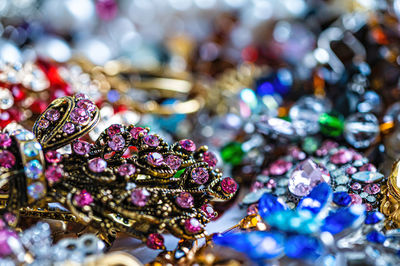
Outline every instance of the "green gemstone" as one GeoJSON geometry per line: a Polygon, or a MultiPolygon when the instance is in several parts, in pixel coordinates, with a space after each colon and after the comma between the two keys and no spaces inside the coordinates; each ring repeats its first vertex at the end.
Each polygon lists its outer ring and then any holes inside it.
{"type": "Polygon", "coordinates": [[[343,131],[344,127],[344,123],[343,119],[341,119],[339,115],[325,113],[321,115],[320,114],[319,121],[320,129],[321,133],[327,136],[333,137],[337,137],[341,135],[343,131]]]}
{"type": "Polygon", "coordinates": [[[184,168],[179,170],[175,173],[174,178],[180,178],[183,174],[184,173],[186,168],[184,168]]]}
{"type": "Polygon", "coordinates": [[[317,138],[313,137],[307,137],[303,140],[302,147],[302,148],[306,153],[311,154],[315,152],[318,149],[319,145],[319,140],[317,138]]]}
{"type": "Polygon", "coordinates": [[[238,142],[230,142],[221,149],[221,156],[222,158],[225,163],[229,163],[233,165],[238,165],[241,163],[245,153],[242,148],[242,144],[238,142]]]}

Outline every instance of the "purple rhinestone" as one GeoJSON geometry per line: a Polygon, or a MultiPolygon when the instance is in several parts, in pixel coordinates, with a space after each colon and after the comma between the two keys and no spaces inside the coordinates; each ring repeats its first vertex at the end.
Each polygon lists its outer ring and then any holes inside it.
{"type": "Polygon", "coordinates": [[[145,189],[133,189],[131,195],[131,200],[134,205],[141,207],[145,206],[150,198],[150,193],[145,189]]]}
{"type": "Polygon", "coordinates": [[[172,170],[176,170],[181,166],[182,160],[181,158],[175,155],[170,155],[166,158],[165,162],[172,170]]]}
{"type": "Polygon", "coordinates": [[[157,147],[159,145],[160,141],[158,137],[154,135],[146,135],[143,140],[146,144],[152,147],[157,147]]]}
{"type": "Polygon", "coordinates": [[[362,200],[361,196],[360,196],[356,194],[349,194],[351,198],[351,205],[362,204],[362,200]]]}
{"type": "Polygon", "coordinates": [[[50,165],[45,172],[45,177],[46,177],[48,181],[52,182],[56,182],[60,181],[63,176],[63,171],[60,166],[56,166],[50,165]]]}
{"type": "Polygon", "coordinates": [[[90,119],[89,115],[85,109],[81,108],[75,108],[71,111],[70,115],[70,119],[74,122],[79,124],[83,124],[87,123],[90,119]]]}
{"type": "Polygon", "coordinates": [[[156,167],[162,165],[162,164],[164,161],[163,157],[160,153],[156,152],[152,152],[148,154],[147,161],[149,164],[156,167]]]}
{"type": "Polygon", "coordinates": [[[79,100],[83,99],[87,99],[89,97],[87,95],[82,93],[75,94],[75,99],[79,100]]]}
{"type": "Polygon", "coordinates": [[[207,182],[209,178],[209,174],[207,170],[208,169],[206,169],[202,167],[196,167],[198,168],[194,168],[191,173],[191,176],[194,182],[201,185],[207,182]]]}
{"type": "Polygon", "coordinates": [[[371,195],[376,194],[380,192],[380,187],[376,184],[370,184],[366,185],[363,189],[366,193],[371,194],[371,195]]]}
{"type": "Polygon", "coordinates": [[[12,140],[9,135],[4,133],[0,133],[0,146],[4,147],[5,148],[10,147],[12,143],[12,140]]]}
{"type": "Polygon", "coordinates": [[[176,203],[182,208],[190,208],[194,206],[194,199],[192,195],[190,193],[186,192],[182,192],[177,196],[176,201],[176,203]]]}
{"type": "Polygon", "coordinates": [[[88,111],[88,112],[92,112],[95,111],[96,107],[96,105],[91,101],[87,99],[82,99],[77,102],[77,106],[80,108],[82,108],[88,111]]]}
{"type": "Polygon", "coordinates": [[[127,163],[123,164],[118,167],[118,173],[122,176],[130,176],[134,174],[136,170],[135,166],[131,164],[127,163]]]}
{"type": "Polygon", "coordinates": [[[109,140],[108,145],[112,150],[116,151],[119,151],[123,149],[125,145],[125,139],[120,135],[114,135],[110,141],[109,140]]]}
{"type": "Polygon", "coordinates": [[[109,127],[108,126],[107,133],[110,137],[111,137],[117,134],[122,132],[122,125],[116,124],[114,124],[109,127]]]}
{"type": "Polygon", "coordinates": [[[60,114],[58,110],[54,109],[51,109],[47,111],[45,115],[46,118],[51,121],[56,121],[60,118],[60,114]]]}
{"type": "Polygon", "coordinates": [[[71,122],[67,122],[63,127],[63,132],[67,134],[70,134],[74,133],[75,129],[75,125],[72,123],[71,122]]]}
{"type": "Polygon", "coordinates": [[[361,189],[361,187],[362,187],[360,183],[356,182],[352,184],[351,187],[352,189],[356,191],[361,189]]]}
{"type": "Polygon", "coordinates": [[[218,161],[216,155],[214,153],[207,151],[208,152],[204,152],[203,157],[204,161],[211,167],[215,167],[217,165],[218,161]]]}
{"type": "Polygon", "coordinates": [[[192,140],[186,139],[182,139],[184,140],[180,140],[179,143],[183,149],[185,149],[187,151],[192,152],[196,150],[196,146],[194,142],[192,140]]]}
{"type": "Polygon", "coordinates": [[[14,155],[10,152],[6,150],[2,150],[4,151],[0,151],[0,166],[4,167],[5,168],[12,168],[15,164],[16,160],[14,155]]]}
{"type": "Polygon", "coordinates": [[[39,120],[38,123],[38,128],[47,128],[49,126],[50,122],[47,120],[43,118],[44,119],[39,120]]]}
{"type": "Polygon", "coordinates": [[[93,172],[98,173],[102,172],[106,169],[107,165],[107,163],[104,159],[97,157],[99,158],[94,158],[90,160],[89,159],[88,166],[89,164],[89,169],[93,172]]]}
{"type": "Polygon", "coordinates": [[[138,139],[140,133],[143,133],[143,135],[147,135],[147,131],[144,128],[140,127],[135,127],[131,129],[130,132],[131,134],[134,139],[138,139]]]}
{"type": "Polygon", "coordinates": [[[73,197],[79,207],[82,207],[90,205],[94,200],[93,199],[92,195],[85,189],[84,189],[73,197]]]}
{"type": "Polygon", "coordinates": [[[73,143],[73,148],[74,152],[80,155],[85,155],[89,153],[90,151],[90,144],[87,142],[80,140],[78,140],[73,143]]]}
{"type": "Polygon", "coordinates": [[[286,173],[292,166],[292,163],[281,159],[279,159],[270,164],[269,171],[271,175],[282,175],[286,173]]]}
{"type": "Polygon", "coordinates": [[[355,167],[351,166],[346,169],[346,174],[351,175],[357,172],[357,169],[355,167]]]}

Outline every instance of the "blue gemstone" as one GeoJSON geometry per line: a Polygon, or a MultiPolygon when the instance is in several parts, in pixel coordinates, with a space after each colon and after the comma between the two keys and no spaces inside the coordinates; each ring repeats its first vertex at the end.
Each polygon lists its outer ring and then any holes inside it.
{"type": "Polygon", "coordinates": [[[313,189],[308,196],[303,198],[299,203],[297,209],[298,210],[308,210],[315,214],[319,213],[331,203],[332,199],[332,195],[333,193],[331,188],[329,184],[323,182],[314,187],[313,189]]]}
{"type": "Polygon", "coordinates": [[[27,130],[23,129],[19,129],[12,132],[12,135],[19,140],[23,141],[32,140],[35,138],[34,134],[27,130]]]}
{"type": "Polygon", "coordinates": [[[40,144],[36,142],[30,142],[26,144],[25,144],[23,149],[25,154],[30,157],[33,157],[38,155],[41,149],[42,149],[40,144]]]}
{"type": "Polygon", "coordinates": [[[44,196],[45,192],[45,188],[43,184],[39,182],[35,182],[33,183],[27,187],[27,192],[29,196],[37,200],[38,199],[44,196]]]}
{"type": "Polygon", "coordinates": [[[321,231],[327,231],[333,234],[339,233],[346,229],[354,226],[355,227],[360,225],[364,219],[365,215],[365,207],[362,205],[352,205],[347,208],[343,208],[339,209],[335,212],[330,213],[325,219],[321,227],[321,231]]]}
{"type": "Polygon", "coordinates": [[[264,77],[259,78],[256,82],[256,94],[262,97],[266,95],[271,95],[275,94],[284,95],[288,93],[293,83],[292,75],[287,69],[281,68],[276,72],[264,77]]]}
{"type": "Polygon", "coordinates": [[[349,194],[346,192],[335,192],[333,195],[333,202],[338,205],[344,207],[348,206],[351,202],[351,198],[349,194]]]}
{"type": "Polygon", "coordinates": [[[310,211],[306,210],[295,211],[289,210],[281,211],[275,212],[270,215],[266,218],[266,222],[272,227],[278,229],[279,231],[299,233],[300,234],[310,234],[315,232],[319,230],[321,224],[321,220],[313,215],[310,211]]]}
{"type": "Polygon", "coordinates": [[[260,199],[258,205],[258,210],[261,217],[265,219],[270,215],[275,212],[282,211],[287,209],[287,206],[279,199],[275,196],[269,193],[265,193],[260,199]]]}
{"type": "Polygon", "coordinates": [[[355,180],[366,183],[371,183],[379,181],[384,178],[384,175],[378,172],[362,171],[363,172],[358,172],[352,175],[352,178],[355,180]]]}
{"type": "Polygon", "coordinates": [[[42,166],[38,160],[33,160],[29,162],[28,162],[24,168],[26,176],[31,179],[37,179],[41,175],[43,171],[43,167],[42,166]]]}
{"type": "Polygon", "coordinates": [[[376,231],[377,230],[374,230],[369,233],[368,233],[366,237],[368,241],[375,243],[377,243],[382,244],[386,239],[385,235],[376,231]]]}
{"type": "Polygon", "coordinates": [[[366,218],[364,222],[366,224],[375,224],[381,221],[385,218],[383,214],[377,211],[373,212],[368,212],[366,218]]]}
{"type": "Polygon", "coordinates": [[[305,235],[294,235],[287,238],[285,242],[285,253],[289,258],[298,259],[305,259],[314,260],[321,256],[323,252],[323,247],[319,240],[313,237],[305,235]]]}

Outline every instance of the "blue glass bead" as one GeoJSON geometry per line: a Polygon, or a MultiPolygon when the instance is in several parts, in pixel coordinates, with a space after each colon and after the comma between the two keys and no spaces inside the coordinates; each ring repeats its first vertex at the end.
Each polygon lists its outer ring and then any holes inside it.
{"type": "Polygon", "coordinates": [[[285,242],[285,253],[289,258],[298,259],[308,259],[312,260],[316,259],[321,255],[323,251],[323,247],[321,243],[315,238],[310,236],[304,235],[295,235],[287,238],[285,242]]]}
{"type": "Polygon", "coordinates": [[[382,244],[386,239],[385,235],[376,231],[377,230],[374,230],[369,233],[368,233],[366,237],[368,241],[375,243],[382,244]]]}
{"type": "Polygon", "coordinates": [[[377,211],[373,212],[368,212],[366,218],[364,222],[366,224],[375,224],[381,221],[385,218],[383,214],[377,211]]]}
{"type": "Polygon", "coordinates": [[[25,144],[23,149],[25,154],[30,157],[33,157],[38,155],[41,149],[42,149],[40,144],[36,142],[30,142],[26,144],[25,144]]]}
{"type": "Polygon", "coordinates": [[[362,205],[353,205],[347,208],[342,208],[328,215],[323,222],[323,224],[321,227],[321,231],[327,231],[332,234],[336,234],[341,232],[346,229],[351,227],[360,225],[364,219],[365,215],[365,207],[362,205]]]}
{"type": "Polygon", "coordinates": [[[376,182],[381,180],[384,176],[384,175],[378,172],[363,171],[353,174],[352,177],[353,179],[361,182],[370,183],[376,182]]]}
{"type": "Polygon", "coordinates": [[[262,97],[266,95],[271,95],[275,94],[284,95],[289,92],[293,82],[292,74],[286,69],[282,68],[276,72],[264,77],[259,78],[256,82],[256,92],[258,96],[262,97]]]}
{"type": "Polygon", "coordinates": [[[260,216],[265,219],[274,212],[286,210],[287,206],[280,199],[273,195],[269,193],[265,193],[260,199],[258,204],[258,208],[260,216]]]}
{"type": "Polygon", "coordinates": [[[316,214],[320,213],[320,212],[330,204],[332,200],[332,195],[333,193],[331,188],[329,184],[322,182],[313,188],[313,189],[308,196],[301,199],[298,205],[297,210],[308,210],[313,213],[316,214]]]}
{"type": "Polygon", "coordinates": [[[33,160],[29,162],[28,162],[24,168],[26,176],[31,179],[36,179],[42,174],[43,168],[43,167],[38,160],[33,160]]]}
{"type": "Polygon", "coordinates": [[[348,206],[351,202],[351,198],[349,194],[346,192],[335,192],[333,195],[333,202],[338,205],[344,207],[348,206]]]}

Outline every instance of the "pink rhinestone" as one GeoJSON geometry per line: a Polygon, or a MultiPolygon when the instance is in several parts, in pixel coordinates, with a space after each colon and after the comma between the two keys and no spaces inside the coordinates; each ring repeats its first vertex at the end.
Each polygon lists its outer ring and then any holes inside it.
{"type": "Polygon", "coordinates": [[[0,151],[0,165],[5,168],[12,168],[15,164],[16,160],[14,155],[10,152],[6,150],[2,150],[4,151],[0,151]]]}
{"type": "Polygon", "coordinates": [[[213,208],[210,204],[205,204],[201,206],[201,210],[205,213],[207,218],[212,220],[212,219],[216,218],[216,214],[213,208]]]}
{"type": "Polygon", "coordinates": [[[122,125],[116,124],[115,124],[111,125],[111,126],[107,128],[107,134],[111,137],[117,134],[122,132],[122,125]]]}
{"type": "Polygon", "coordinates": [[[180,140],[179,143],[183,149],[185,149],[187,151],[192,152],[196,150],[196,146],[194,142],[192,140],[186,139],[182,139],[184,140],[180,140]]]}
{"type": "Polygon", "coordinates": [[[56,121],[60,118],[60,114],[58,110],[54,109],[51,109],[47,111],[45,115],[46,118],[51,121],[56,121]]]}
{"type": "Polygon", "coordinates": [[[339,145],[338,143],[331,140],[327,140],[323,142],[321,146],[322,147],[327,149],[330,150],[338,147],[339,145]]]}
{"type": "Polygon", "coordinates": [[[269,171],[271,175],[282,175],[286,173],[292,166],[292,163],[284,160],[279,159],[270,164],[269,171]]]}
{"type": "Polygon", "coordinates": [[[209,178],[209,174],[207,170],[208,169],[206,169],[202,167],[196,167],[198,168],[194,168],[191,172],[191,176],[194,182],[201,185],[207,182],[209,178]]]}
{"type": "Polygon", "coordinates": [[[49,121],[45,119],[40,119],[42,120],[39,120],[37,125],[38,125],[39,128],[46,128],[48,127],[50,123],[49,121]]]}
{"type": "Polygon", "coordinates": [[[251,192],[253,192],[257,191],[265,186],[264,185],[263,183],[259,181],[255,181],[251,186],[251,189],[250,187],[251,192]]]}
{"type": "Polygon", "coordinates": [[[74,96],[76,100],[85,99],[89,98],[88,97],[87,95],[82,93],[77,93],[79,94],[75,94],[75,96],[74,96]]]}
{"type": "Polygon", "coordinates": [[[369,163],[362,165],[359,170],[362,171],[376,172],[377,170],[377,169],[373,164],[369,163]]]}
{"type": "Polygon", "coordinates": [[[306,154],[300,149],[298,147],[294,147],[290,149],[290,155],[296,160],[304,160],[306,158],[306,154]]]}
{"type": "Polygon", "coordinates": [[[182,192],[177,196],[176,201],[176,203],[182,208],[189,208],[193,207],[194,203],[194,199],[192,195],[190,193],[186,192],[182,192]]]}
{"type": "Polygon", "coordinates": [[[249,215],[253,215],[258,213],[258,205],[256,204],[251,204],[247,209],[247,214],[249,215]]]}
{"type": "Polygon", "coordinates": [[[63,132],[69,134],[70,134],[74,133],[75,129],[75,125],[73,123],[69,122],[67,122],[63,127],[63,132]]]}
{"type": "Polygon", "coordinates": [[[205,153],[204,151],[203,157],[204,161],[211,167],[215,167],[217,165],[218,161],[216,155],[212,152],[206,151],[205,153]]]}
{"type": "Polygon", "coordinates": [[[8,134],[0,133],[0,146],[4,147],[5,148],[10,147],[12,143],[12,140],[8,134]]]}
{"type": "Polygon", "coordinates": [[[62,157],[60,153],[56,151],[47,151],[45,155],[46,160],[50,163],[58,163],[60,162],[62,157]]]}
{"type": "Polygon", "coordinates": [[[9,212],[6,212],[4,215],[4,217],[5,221],[9,224],[15,224],[17,222],[17,218],[16,215],[13,214],[9,212]]]}
{"type": "Polygon", "coordinates": [[[131,129],[130,132],[132,136],[134,139],[138,139],[140,133],[144,134],[142,135],[147,135],[147,130],[143,129],[145,128],[139,127],[135,127],[131,129]]]}
{"type": "Polygon", "coordinates": [[[315,152],[318,157],[320,157],[324,156],[328,154],[328,149],[324,148],[320,147],[322,148],[317,149],[316,152],[315,152]]]}
{"type": "Polygon", "coordinates": [[[151,165],[156,167],[162,165],[164,161],[163,157],[160,153],[156,152],[150,152],[147,158],[147,162],[151,165]]]}
{"type": "Polygon", "coordinates": [[[149,199],[151,194],[145,189],[133,189],[131,195],[131,200],[133,204],[137,206],[142,207],[146,205],[149,199]]]}
{"type": "Polygon", "coordinates": [[[268,179],[267,186],[266,184],[267,188],[271,189],[276,187],[276,185],[277,185],[275,180],[274,179],[270,179],[269,181],[268,179]]]}
{"type": "Polygon", "coordinates": [[[233,178],[229,177],[225,177],[221,182],[221,186],[222,190],[226,193],[231,194],[235,193],[237,190],[238,186],[236,182],[233,178]]]}
{"type": "Polygon", "coordinates": [[[122,136],[118,134],[119,135],[114,135],[110,141],[109,140],[108,145],[112,150],[116,151],[119,151],[123,149],[125,145],[125,140],[122,136]]]}
{"type": "Polygon", "coordinates": [[[89,153],[90,151],[90,144],[87,142],[80,140],[78,140],[73,143],[73,148],[74,152],[80,155],[85,155],[89,153]]]}
{"type": "Polygon", "coordinates": [[[93,172],[98,173],[102,172],[106,169],[107,165],[107,162],[103,159],[99,157],[98,158],[94,158],[90,160],[89,159],[88,166],[89,164],[89,169],[93,172]]]}
{"type": "Polygon", "coordinates": [[[89,115],[85,109],[81,108],[78,107],[73,109],[70,114],[70,119],[74,122],[79,124],[83,124],[87,123],[90,119],[89,115]]]}
{"type": "Polygon", "coordinates": [[[118,167],[118,173],[122,176],[130,176],[134,174],[136,170],[135,166],[131,164],[127,163],[123,164],[118,167]]]}
{"type": "Polygon", "coordinates": [[[12,249],[9,244],[11,239],[15,239],[15,241],[18,241],[18,236],[15,232],[8,229],[4,229],[0,230],[0,257],[4,257],[12,254],[12,249]]]}
{"type": "Polygon", "coordinates": [[[158,137],[154,135],[146,135],[143,140],[147,145],[153,147],[157,147],[159,145],[160,141],[158,137]]]}
{"type": "Polygon", "coordinates": [[[376,184],[370,184],[366,185],[363,189],[366,193],[371,194],[371,195],[376,194],[380,192],[380,187],[376,184]]]}
{"type": "Polygon", "coordinates": [[[182,160],[181,158],[175,155],[170,155],[166,158],[165,162],[172,170],[176,170],[181,166],[182,160]]]}
{"type": "Polygon", "coordinates": [[[355,167],[351,166],[346,169],[346,174],[351,175],[356,173],[357,171],[357,169],[355,167]]]}
{"type": "Polygon", "coordinates": [[[93,202],[93,198],[90,193],[83,189],[81,192],[75,195],[74,199],[77,203],[79,207],[83,207],[89,205],[93,202]]]}
{"type": "Polygon", "coordinates": [[[194,233],[192,234],[198,233],[202,230],[202,226],[199,221],[195,218],[190,218],[186,220],[184,224],[185,228],[189,233],[194,233]]]}
{"type": "Polygon", "coordinates": [[[330,161],[335,164],[344,164],[349,162],[353,159],[353,155],[351,151],[345,149],[341,149],[335,153],[330,157],[330,161]]]}
{"type": "Polygon", "coordinates": [[[360,195],[350,193],[349,196],[350,194],[351,200],[351,205],[360,204],[362,204],[362,200],[361,196],[358,196],[360,195]]]}
{"type": "Polygon", "coordinates": [[[89,112],[91,112],[95,111],[96,107],[96,105],[91,101],[87,99],[82,99],[77,102],[77,106],[80,108],[84,109],[89,112]]]}
{"type": "Polygon", "coordinates": [[[360,153],[354,152],[353,153],[353,160],[361,160],[363,157],[360,153]]]}
{"type": "Polygon", "coordinates": [[[351,187],[352,189],[356,191],[361,189],[361,187],[362,187],[360,183],[356,182],[352,184],[351,187]]]}
{"type": "Polygon", "coordinates": [[[146,243],[147,246],[152,249],[163,249],[164,247],[164,239],[162,235],[157,233],[150,233],[148,237],[146,243]]]}
{"type": "Polygon", "coordinates": [[[48,181],[53,182],[57,182],[61,180],[63,176],[63,171],[60,166],[56,166],[50,165],[45,172],[45,175],[48,181]]]}
{"type": "Polygon", "coordinates": [[[365,204],[364,204],[366,208],[366,211],[372,211],[373,210],[373,206],[371,204],[367,203],[365,204]]]}

